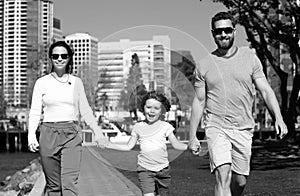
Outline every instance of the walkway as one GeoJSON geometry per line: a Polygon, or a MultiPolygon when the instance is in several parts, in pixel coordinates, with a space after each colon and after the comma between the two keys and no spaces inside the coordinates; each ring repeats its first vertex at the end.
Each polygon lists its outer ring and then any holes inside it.
{"type": "MultiPolygon", "coordinates": [[[[79,181],[79,195],[82,196],[136,196],[141,195],[140,189],[117,170],[113,167],[110,167],[108,162],[97,154],[97,156],[94,156],[95,151],[92,149],[83,148],[82,161],[80,174],[79,181]]],[[[44,177],[45,176],[41,175],[34,187],[29,196],[41,196],[45,183],[44,177]]]]}

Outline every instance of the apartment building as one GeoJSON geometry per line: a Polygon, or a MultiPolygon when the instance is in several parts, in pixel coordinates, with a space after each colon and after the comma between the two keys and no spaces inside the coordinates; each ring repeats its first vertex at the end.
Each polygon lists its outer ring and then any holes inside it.
{"type": "Polygon", "coordinates": [[[30,103],[33,86],[36,78],[46,72],[48,66],[47,53],[47,48],[51,42],[53,21],[53,5],[52,1],[46,0],[2,0],[0,3],[0,23],[1,28],[0,33],[0,51],[2,55],[0,58],[1,64],[2,75],[0,76],[3,89],[4,99],[8,107],[28,107],[30,103]]]}
{"type": "Polygon", "coordinates": [[[92,36],[87,33],[74,33],[65,37],[65,41],[70,44],[73,49],[74,53],[73,58],[73,74],[81,78],[83,82],[88,101],[92,107],[94,104],[95,92],[98,80],[98,72],[97,51],[98,39],[92,36]]]}
{"type": "MultiPolygon", "coordinates": [[[[139,58],[142,75],[142,80],[147,89],[152,89],[168,95],[170,94],[171,77],[170,56],[170,37],[164,35],[160,36],[153,36],[152,40],[143,40],[135,41],[128,39],[124,39],[114,42],[98,42],[98,61],[99,67],[98,69],[100,78],[98,86],[98,99],[104,94],[107,96],[108,103],[107,104],[113,109],[117,107],[122,91],[128,88],[127,80],[131,64],[132,55],[136,53],[139,58]]],[[[134,89],[135,85],[131,87],[134,89]]]]}
{"type": "Polygon", "coordinates": [[[54,18],[53,21],[53,42],[61,41],[64,40],[63,32],[62,31],[61,27],[61,23],[60,19],[56,18],[54,18]]]}

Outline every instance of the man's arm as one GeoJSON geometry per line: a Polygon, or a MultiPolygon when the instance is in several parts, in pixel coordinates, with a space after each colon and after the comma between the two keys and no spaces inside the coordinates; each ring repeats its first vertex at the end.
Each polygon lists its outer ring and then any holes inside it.
{"type": "Polygon", "coordinates": [[[287,128],[284,122],[281,114],[279,105],[275,95],[272,89],[266,79],[267,78],[262,77],[254,80],[254,82],[257,88],[260,92],[268,108],[273,114],[275,117],[275,125],[276,133],[280,135],[280,138],[283,138],[287,133],[287,128]]]}
{"type": "Polygon", "coordinates": [[[201,119],[204,111],[206,98],[206,94],[205,87],[197,88],[196,86],[195,91],[195,96],[193,100],[192,107],[190,122],[190,129],[189,136],[190,140],[189,144],[191,151],[192,149],[193,154],[197,154],[197,151],[199,151],[200,145],[198,140],[196,136],[197,129],[201,119]]]}

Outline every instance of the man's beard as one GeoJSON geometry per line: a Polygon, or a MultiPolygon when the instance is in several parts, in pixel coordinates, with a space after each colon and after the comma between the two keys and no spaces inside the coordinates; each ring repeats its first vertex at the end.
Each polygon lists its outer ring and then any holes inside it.
{"type": "Polygon", "coordinates": [[[223,41],[218,39],[217,38],[216,43],[218,47],[218,48],[226,50],[231,48],[233,44],[234,40],[234,38],[232,37],[227,40],[226,38],[226,42],[221,42],[223,41]]]}

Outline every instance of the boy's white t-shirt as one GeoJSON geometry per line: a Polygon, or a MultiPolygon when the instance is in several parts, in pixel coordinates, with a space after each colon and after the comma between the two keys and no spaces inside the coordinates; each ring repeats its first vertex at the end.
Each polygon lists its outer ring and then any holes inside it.
{"type": "Polygon", "coordinates": [[[173,126],[167,122],[159,120],[158,121],[150,125],[145,122],[140,122],[135,124],[132,131],[131,135],[137,137],[140,144],[140,152],[138,155],[138,160],[137,164],[142,167],[148,170],[155,171],[159,171],[168,166],[169,165],[167,148],[166,144],[167,138],[174,130],[173,126]]]}

